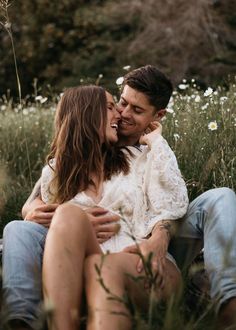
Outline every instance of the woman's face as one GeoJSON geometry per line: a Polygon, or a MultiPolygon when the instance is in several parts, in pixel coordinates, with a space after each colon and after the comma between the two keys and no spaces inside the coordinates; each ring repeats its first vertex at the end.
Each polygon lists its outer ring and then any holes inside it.
{"type": "Polygon", "coordinates": [[[112,96],[110,93],[106,92],[107,106],[107,119],[106,130],[105,135],[106,133],[106,138],[109,142],[114,143],[118,141],[117,130],[118,132],[118,123],[120,119],[120,115],[116,108],[116,105],[112,96]]]}

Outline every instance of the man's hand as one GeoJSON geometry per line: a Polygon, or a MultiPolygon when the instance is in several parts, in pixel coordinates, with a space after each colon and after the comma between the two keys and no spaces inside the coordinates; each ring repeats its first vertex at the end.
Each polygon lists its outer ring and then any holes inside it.
{"type": "Polygon", "coordinates": [[[130,246],[124,249],[124,252],[138,254],[142,254],[143,258],[140,258],[137,264],[137,270],[139,273],[144,269],[143,260],[147,261],[152,252],[151,264],[153,275],[157,275],[159,279],[160,287],[164,286],[165,275],[166,261],[166,255],[169,243],[169,235],[163,228],[159,229],[157,228],[151,237],[138,244],[130,246]]]}
{"type": "MultiPolygon", "coordinates": [[[[27,213],[24,220],[27,221],[31,221],[39,224],[44,226],[45,227],[49,228],[51,221],[56,209],[58,206],[58,204],[44,204],[40,199],[39,199],[36,206],[34,208],[33,205],[32,206],[31,210],[27,213]]],[[[34,202],[31,204],[35,203],[35,202],[34,202]]]]}
{"type": "Polygon", "coordinates": [[[99,243],[102,243],[106,241],[113,236],[118,232],[120,228],[120,224],[116,223],[119,221],[120,217],[117,215],[110,213],[109,211],[99,207],[93,207],[95,208],[90,208],[86,210],[86,214],[87,213],[95,231],[95,233],[99,243]]]}

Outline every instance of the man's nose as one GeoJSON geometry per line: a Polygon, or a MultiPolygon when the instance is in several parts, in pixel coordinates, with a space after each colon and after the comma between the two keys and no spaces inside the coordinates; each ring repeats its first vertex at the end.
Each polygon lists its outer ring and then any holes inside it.
{"type": "Polygon", "coordinates": [[[131,110],[129,105],[125,106],[127,107],[123,107],[120,113],[121,115],[121,119],[122,117],[125,118],[129,118],[131,115],[131,111],[129,110],[131,110]]]}

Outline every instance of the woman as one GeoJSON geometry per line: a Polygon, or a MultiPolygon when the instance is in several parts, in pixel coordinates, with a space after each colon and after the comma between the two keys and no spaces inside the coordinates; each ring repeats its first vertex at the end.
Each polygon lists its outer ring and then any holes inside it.
{"type": "MultiPolygon", "coordinates": [[[[136,242],[161,239],[160,232],[156,230],[156,225],[162,220],[179,218],[185,213],[187,206],[187,196],[186,189],[173,154],[165,141],[161,136],[159,125],[153,132],[142,137],[140,142],[149,146],[141,151],[134,146],[122,150],[111,146],[117,141],[117,129],[120,116],[116,109],[112,96],[99,86],[76,87],[65,92],[58,106],[56,118],[56,129],[48,164],[44,169],[42,175],[42,198],[44,202],[57,202],[61,204],[56,211],[50,227],[46,242],[43,267],[44,296],[53,302],[55,310],[50,329],[78,329],[84,273],[86,280],[86,294],[89,307],[88,316],[88,329],[110,329],[112,321],[112,329],[130,329],[130,319],[123,316],[128,313],[125,306],[116,301],[108,301],[106,292],[98,282],[94,265],[101,262],[101,254],[109,251],[102,268],[102,276],[111,292],[121,297],[126,289],[134,301],[138,303],[146,301],[149,293],[130,279],[127,273],[133,276],[141,275],[135,269],[139,257],[135,254],[126,253],[124,249],[136,242]],[[121,216],[119,233],[100,246],[85,210],[94,206],[101,206],[121,216]],[[120,315],[115,316],[109,312],[111,305],[120,315]]],[[[160,299],[166,299],[179,284],[180,274],[171,255],[166,255],[165,259],[167,274],[164,284],[157,286],[157,293],[160,299]]]]}

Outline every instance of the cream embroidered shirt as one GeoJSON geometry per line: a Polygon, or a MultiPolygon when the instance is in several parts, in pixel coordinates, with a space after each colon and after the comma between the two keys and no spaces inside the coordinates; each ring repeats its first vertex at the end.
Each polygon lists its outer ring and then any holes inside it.
{"type": "MultiPolygon", "coordinates": [[[[180,218],[186,213],[188,205],[188,199],[186,186],[179,170],[175,155],[164,138],[160,134],[150,141],[150,147],[141,145],[140,150],[134,147],[128,147],[134,155],[134,157],[129,156],[130,160],[130,172],[127,176],[122,173],[113,176],[111,180],[103,182],[103,192],[102,197],[99,203],[95,203],[92,198],[88,196],[83,192],[77,194],[70,202],[79,204],[81,208],[85,210],[92,207],[97,206],[103,207],[113,213],[120,215],[120,219],[121,229],[117,234],[101,245],[103,251],[117,252],[122,250],[126,247],[140,241],[149,235],[157,222],[163,220],[175,220],[180,218]]],[[[41,191],[42,199],[45,203],[49,203],[53,200],[49,189],[49,185],[53,177],[54,172],[48,165],[43,168],[41,180],[41,191]]]]}

